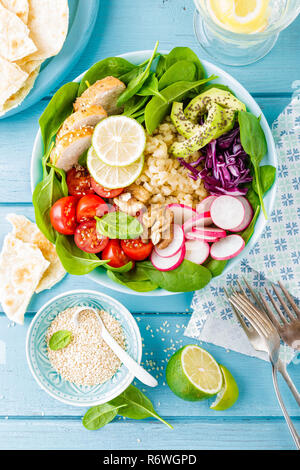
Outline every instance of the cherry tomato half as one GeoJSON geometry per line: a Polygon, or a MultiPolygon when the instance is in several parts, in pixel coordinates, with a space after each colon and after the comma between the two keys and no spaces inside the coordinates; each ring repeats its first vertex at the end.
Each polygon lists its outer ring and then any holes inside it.
{"type": "Polygon", "coordinates": [[[115,268],[119,268],[125,265],[130,261],[132,261],[131,258],[126,255],[123,250],[119,241],[114,239],[110,240],[106,247],[103,251],[101,257],[104,261],[110,259],[110,261],[108,265],[115,268]]]}
{"type": "Polygon", "coordinates": [[[54,229],[58,232],[65,235],[70,235],[74,234],[77,226],[76,219],[76,208],[78,200],[75,196],[68,196],[60,199],[55,202],[50,211],[50,217],[51,223],[54,229]]]}
{"type": "Polygon", "coordinates": [[[96,221],[91,219],[81,223],[76,229],[74,237],[74,240],[78,248],[79,248],[85,252],[90,253],[98,253],[104,249],[107,245],[109,241],[109,238],[102,235],[96,231],[96,221]]]}
{"type": "Polygon", "coordinates": [[[153,244],[150,240],[148,243],[144,243],[141,239],[129,239],[127,240],[121,240],[121,246],[126,255],[133,259],[133,260],[140,261],[145,260],[151,253],[153,248],[153,244]]]}
{"type": "Polygon", "coordinates": [[[88,194],[93,194],[94,192],[91,186],[91,177],[87,169],[78,165],[76,168],[74,167],[67,172],[67,180],[66,178],[69,194],[69,195],[82,197],[88,194]]]}
{"type": "Polygon", "coordinates": [[[100,218],[105,214],[109,212],[108,207],[104,200],[95,194],[90,194],[82,197],[79,201],[77,207],[76,216],[79,223],[85,220],[92,219],[96,216],[100,218]]]}
{"type": "Polygon", "coordinates": [[[115,189],[111,189],[105,188],[100,185],[91,177],[91,185],[93,190],[100,196],[106,198],[112,198],[116,197],[122,193],[124,189],[124,188],[115,189]]]}

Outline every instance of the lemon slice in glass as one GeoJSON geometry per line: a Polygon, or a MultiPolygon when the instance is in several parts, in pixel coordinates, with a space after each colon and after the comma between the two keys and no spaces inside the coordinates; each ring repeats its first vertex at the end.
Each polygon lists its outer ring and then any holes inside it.
{"type": "Polygon", "coordinates": [[[169,360],[166,370],[166,376],[167,382],[170,388],[176,395],[185,400],[194,401],[205,399],[217,394],[222,388],[223,379],[221,370],[218,364],[212,356],[204,349],[196,345],[187,345],[176,352],[169,360]]]}
{"type": "Polygon", "coordinates": [[[108,165],[101,160],[97,155],[92,146],[88,151],[87,166],[91,175],[97,183],[106,188],[111,189],[123,188],[132,184],[140,175],[143,169],[144,161],[144,157],[142,154],[138,160],[130,165],[121,167],[108,165]]]}
{"type": "Polygon", "coordinates": [[[95,128],[92,141],[93,148],[100,159],[107,165],[120,167],[127,166],[138,160],[144,151],[146,143],[146,136],[143,126],[133,119],[125,116],[111,116],[101,121],[95,128]]]}

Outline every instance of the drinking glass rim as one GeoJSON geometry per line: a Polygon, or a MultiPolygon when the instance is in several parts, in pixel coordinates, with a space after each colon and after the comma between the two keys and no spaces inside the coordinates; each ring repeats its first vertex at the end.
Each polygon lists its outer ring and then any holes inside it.
{"type": "MultiPolygon", "coordinates": [[[[284,29],[288,27],[297,17],[300,13],[300,4],[295,10],[294,14],[289,16],[287,21],[283,21],[281,18],[274,26],[272,26],[266,31],[259,32],[255,33],[237,33],[221,27],[216,22],[212,20],[206,9],[202,8],[202,0],[194,0],[194,3],[199,14],[203,16],[208,24],[219,33],[226,36],[230,39],[234,39],[234,38],[242,40],[251,41],[253,40],[256,41],[259,39],[263,39],[271,35],[278,34],[284,29]]],[[[286,7],[287,10],[288,3],[286,7]]]]}

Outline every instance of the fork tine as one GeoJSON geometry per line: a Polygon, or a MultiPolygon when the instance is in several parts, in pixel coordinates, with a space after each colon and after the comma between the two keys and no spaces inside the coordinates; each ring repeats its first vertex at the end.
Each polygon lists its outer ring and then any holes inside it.
{"type": "Polygon", "coordinates": [[[281,331],[282,329],[282,327],[280,323],[273,313],[271,309],[264,298],[263,297],[261,293],[259,293],[260,297],[268,316],[277,330],[277,331],[281,331]]]}
{"type": "Polygon", "coordinates": [[[273,306],[284,324],[288,324],[287,320],[280,310],[273,297],[270,292],[266,287],[265,290],[273,306]]]}
{"type": "Polygon", "coordinates": [[[245,297],[241,294],[239,294],[239,297],[246,307],[248,307],[261,323],[264,327],[265,329],[270,331],[271,333],[272,328],[272,324],[271,324],[269,319],[252,304],[247,297],[245,297]]]}
{"type": "Polygon", "coordinates": [[[265,338],[267,337],[265,329],[262,328],[260,324],[253,315],[252,313],[251,313],[241,304],[240,299],[233,298],[233,296],[231,296],[230,301],[248,320],[259,335],[264,337],[265,338]]]}
{"type": "Polygon", "coordinates": [[[255,292],[250,285],[244,276],[243,275],[243,279],[246,285],[253,297],[256,301],[260,308],[264,309],[264,305],[261,302],[259,298],[256,294],[255,292]]]}
{"type": "Polygon", "coordinates": [[[291,321],[295,320],[295,316],[293,315],[285,302],[279,292],[278,288],[274,285],[272,284],[273,291],[274,291],[277,297],[280,302],[286,313],[290,319],[291,321]]]}
{"type": "MultiPolygon", "coordinates": [[[[248,336],[249,331],[251,331],[253,327],[251,326],[249,327],[246,323],[243,318],[235,307],[231,304],[232,309],[245,332],[248,336]]],[[[226,289],[223,286],[223,289],[225,293],[228,300],[230,301],[230,297],[226,289]]]]}
{"type": "Polygon", "coordinates": [[[281,281],[278,281],[278,283],[281,289],[290,303],[299,319],[300,319],[300,310],[296,304],[292,297],[285,287],[282,285],[281,281]]]}

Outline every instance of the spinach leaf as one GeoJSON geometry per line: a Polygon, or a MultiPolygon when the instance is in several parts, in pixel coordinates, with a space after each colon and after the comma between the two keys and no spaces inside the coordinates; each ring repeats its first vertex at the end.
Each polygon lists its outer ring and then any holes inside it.
{"type": "Polygon", "coordinates": [[[226,91],[227,91],[233,95],[234,96],[236,96],[234,92],[228,86],[221,84],[215,83],[217,84],[210,84],[204,87],[203,86],[202,93],[209,90],[209,89],[214,88],[220,89],[226,91]]]}
{"type": "Polygon", "coordinates": [[[197,79],[199,80],[205,77],[205,70],[201,62],[198,57],[190,48],[186,47],[174,47],[167,56],[166,59],[166,69],[170,68],[173,64],[177,62],[182,60],[186,60],[192,62],[196,65],[197,69],[197,79]]]}
{"type": "Polygon", "coordinates": [[[159,81],[160,79],[166,71],[166,55],[162,54],[159,59],[158,62],[156,69],[156,75],[159,81]]]}
{"type": "Polygon", "coordinates": [[[52,335],[49,341],[49,348],[54,351],[56,351],[64,348],[70,343],[72,338],[72,334],[70,331],[66,330],[59,330],[52,335]]]}
{"type": "MultiPolygon", "coordinates": [[[[259,176],[261,184],[261,188],[263,193],[264,194],[271,188],[275,180],[276,174],[276,168],[270,165],[259,166],[259,176]]],[[[259,190],[257,186],[257,182],[255,178],[254,177],[252,184],[252,186],[254,190],[257,194],[259,194],[259,190]]]]}
{"type": "Polygon", "coordinates": [[[132,270],[134,266],[133,262],[131,261],[128,262],[128,263],[121,267],[117,268],[110,266],[107,264],[106,263],[103,267],[110,271],[121,273],[124,273],[132,270]]]}
{"type": "Polygon", "coordinates": [[[158,285],[153,284],[145,275],[141,276],[136,274],[136,270],[125,273],[120,273],[112,271],[108,271],[107,274],[110,279],[117,283],[125,286],[134,291],[139,292],[147,292],[155,290],[158,288],[158,285]]]}
{"type": "Polygon", "coordinates": [[[33,195],[33,201],[36,223],[41,231],[51,243],[55,243],[56,239],[56,233],[51,224],[50,217],[50,211],[54,203],[65,195],[63,191],[62,186],[57,177],[54,168],[51,168],[49,173],[45,174],[42,181],[36,185],[33,195]]]}
{"type": "Polygon", "coordinates": [[[180,81],[195,81],[197,78],[197,69],[195,63],[184,60],[182,60],[175,63],[170,67],[165,72],[160,79],[158,83],[158,89],[161,90],[174,83],[180,81]]]}
{"type": "Polygon", "coordinates": [[[173,429],[173,427],[157,414],[154,409],[153,405],[149,399],[138,389],[131,384],[121,395],[114,399],[109,402],[112,405],[119,407],[118,414],[125,417],[132,419],[144,419],[148,417],[153,417],[165,424],[168,428],[173,429]],[[124,403],[126,406],[121,408],[124,403]]]}
{"type": "Polygon", "coordinates": [[[101,260],[94,254],[84,252],[76,246],[75,242],[73,237],[68,237],[64,235],[57,234],[56,243],[56,250],[62,264],[68,273],[75,275],[82,275],[87,274],[96,268],[107,263],[107,261],[101,260]]]}
{"type": "Polygon", "coordinates": [[[208,284],[212,277],[211,272],[205,267],[201,265],[198,265],[187,260],[184,260],[179,267],[170,271],[160,271],[155,268],[150,261],[138,262],[139,269],[142,269],[148,278],[152,283],[157,285],[160,287],[172,292],[188,292],[201,289],[208,284]]]}
{"type": "Polygon", "coordinates": [[[110,57],[100,61],[92,66],[86,73],[82,79],[78,91],[78,97],[88,88],[87,82],[92,86],[95,82],[108,76],[113,76],[120,79],[121,76],[138,68],[135,65],[122,58],[116,57],[110,57]]]}
{"type": "Polygon", "coordinates": [[[120,408],[121,408],[127,405],[115,406],[109,403],[105,403],[100,405],[95,406],[89,409],[85,414],[82,421],[84,427],[89,430],[97,430],[103,427],[107,424],[111,422],[117,415],[120,408]]]}
{"type": "Polygon", "coordinates": [[[242,232],[240,234],[244,240],[246,244],[248,243],[254,232],[254,228],[259,214],[260,212],[260,207],[259,205],[256,209],[255,213],[251,222],[247,228],[242,232]]]}
{"type": "Polygon", "coordinates": [[[252,113],[244,111],[238,111],[238,117],[240,128],[240,137],[243,148],[250,157],[253,167],[256,181],[257,193],[259,197],[261,206],[265,217],[267,220],[267,214],[264,206],[263,197],[263,193],[259,171],[259,165],[262,159],[268,151],[266,139],[260,123],[260,119],[253,115],[252,113]]]}
{"type": "Polygon", "coordinates": [[[170,111],[173,101],[180,101],[185,98],[188,92],[194,88],[199,86],[218,77],[214,76],[214,75],[206,79],[201,80],[194,82],[187,82],[183,81],[174,83],[160,92],[167,101],[167,104],[160,97],[153,97],[147,105],[145,109],[145,120],[147,132],[151,135],[165,117],[170,111]]]}
{"type": "Polygon", "coordinates": [[[117,101],[117,106],[123,106],[132,96],[136,95],[143,85],[149,76],[152,63],[155,57],[158,46],[158,41],[157,41],[151,57],[149,61],[145,70],[141,70],[138,75],[131,80],[128,84],[126,89],[119,97],[117,101]]]}
{"type": "Polygon", "coordinates": [[[246,195],[246,197],[250,203],[255,213],[256,209],[260,204],[259,198],[257,194],[253,189],[254,188],[250,187],[246,195]]]}
{"type": "Polygon", "coordinates": [[[73,102],[75,101],[79,87],[78,83],[71,82],[66,84],[59,89],[52,98],[39,120],[40,127],[44,145],[44,151],[47,152],[51,143],[52,138],[56,135],[63,122],[73,111],[73,102]]]}
{"type": "Polygon", "coordinates": [[[133,97],[125,103],[124,108],[123,115],[127,116],[128,117],[133,117],[138,112],[144,112],[144,108],[149,99],[148,95],[144,97],[135,95],[134,97],[133,97]]]}
{"type": "Polygon", "coordinates": [[[219,276],[223,271],[224,270],[227,263],[227,260],[221,261],[222,260],[217,260],[211,259],[203,265],[211,272],[213,278],[214,277],[219,276]]]}
{"type": "Polygon", "coordinates": [[[108,237],[111,239],[135,239],[139,237],[143,232],[143,227],[137,218],[131,216],[123,212],[117,211],[115,212],[111,212],[105,215],[101,218],[95,217],[97,221],[97,231],[103,235],[108,237]]]}
{"type": "Polygon", "coordinates": [[[157,96],[166,102],[166,99],[161,94],[158,89],[158,80],[155,74],[156,73],[151,73],[148,78],[145,82],[142,87],[137,94],[140,96],[157,96]]]}

